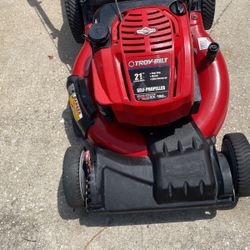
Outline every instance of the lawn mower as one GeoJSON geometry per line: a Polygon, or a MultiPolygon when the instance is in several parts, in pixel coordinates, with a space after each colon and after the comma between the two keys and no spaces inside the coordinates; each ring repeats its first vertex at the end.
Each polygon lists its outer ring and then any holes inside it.
{"type": "Polygon", "coordinates": [[[74,208],[83,208],[87,212],[126,212],[172,210],[194,208],[214,209],[233,208],[237,203],[239,197],[250,196],[250,146],[246,137],[240,133],[228,134],[224,136],[221,151],[216,151],[216,137],[224,122],[228,108],[229,94],[229,78],[225,62],[219,46],[206,31],[212,27],[215,10],[215,0],[130,0],[125,1],[101,0],[65,0],[65,7],[69,25],[76,42],[83,44],[75,63],[72,74],[67,81],[67,88],[69,95],[69,102],[72,112],[72,124],[76,135],[82,138],[83,146],[72,146],[66,152],[63,165],[63,186],[66,199],[69,205],[74,208]]]}

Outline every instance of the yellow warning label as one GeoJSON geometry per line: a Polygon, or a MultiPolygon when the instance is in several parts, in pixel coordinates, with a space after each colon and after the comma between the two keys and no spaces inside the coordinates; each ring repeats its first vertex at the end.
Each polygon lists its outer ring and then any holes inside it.
{"type": "Polygon", "coordinates": [[[70,105],[72,110],[75,121],[79,121],[82,117],[83,119],[83,117],[79,103],[77,97],[75,93],[72,93],[72,95],[70,95],[69,100],[70,105]]]}

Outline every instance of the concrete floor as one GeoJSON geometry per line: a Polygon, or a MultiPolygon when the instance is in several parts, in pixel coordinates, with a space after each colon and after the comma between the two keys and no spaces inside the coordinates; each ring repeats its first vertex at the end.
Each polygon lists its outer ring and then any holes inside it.
{"type": "MultiPolygon", "coordinates": [[[[185,212],[114,216],[90,216],[82,215],[81,211],[73,211],[65,202],[61,184],[62,162],[66,147],[77,142],[73,135],[69,119],[69,111],[66,106],[67,98],[65,83],[79,48],[74,42],[69,31],[68,26],[62,13],[60,0],[18,0],[0,0],[0,91],[1,95],[0,110],[0,249],[198,249],[250,249],[250,198],[241,199],[235,210],[221,211],[215,213],[185,212]]],[[[218,3],[215,24],[211,32],[215,39],[220,43],[228,64],[231,81],[231,95],[230,110],[225,124],[220,136],[227,132],[242,131],[250,138],[249,114],[250,44],[250,20],[249,16],[250,2],[246,0],[225,0],[218,3]]]]}

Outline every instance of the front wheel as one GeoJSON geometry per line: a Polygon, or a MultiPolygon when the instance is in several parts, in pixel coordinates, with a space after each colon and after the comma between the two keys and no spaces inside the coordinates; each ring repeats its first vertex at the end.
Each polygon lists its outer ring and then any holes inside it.
{"type": "Polygon", "coordinates": [[[222,146],[222,152],[226,157],[229,163],[231,169],[233,180],[236,196],[241,197],[250,196],[250,147],[249,143],[247,139],[243,134],[239,133],[231,133],[233,134],[228,134],[224,136],[222,146]]]}

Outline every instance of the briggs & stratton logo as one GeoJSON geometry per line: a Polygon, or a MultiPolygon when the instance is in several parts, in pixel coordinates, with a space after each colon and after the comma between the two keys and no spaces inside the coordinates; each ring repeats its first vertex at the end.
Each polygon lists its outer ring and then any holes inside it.
{"type": "Polygon", "coordinates": [[[157,29],[155,28],[143,27],[145,28],[140,29],[136,31],[136,34],[143,35],[145,35],[146,36],[151,34],[157,32],[157,29]]]}

